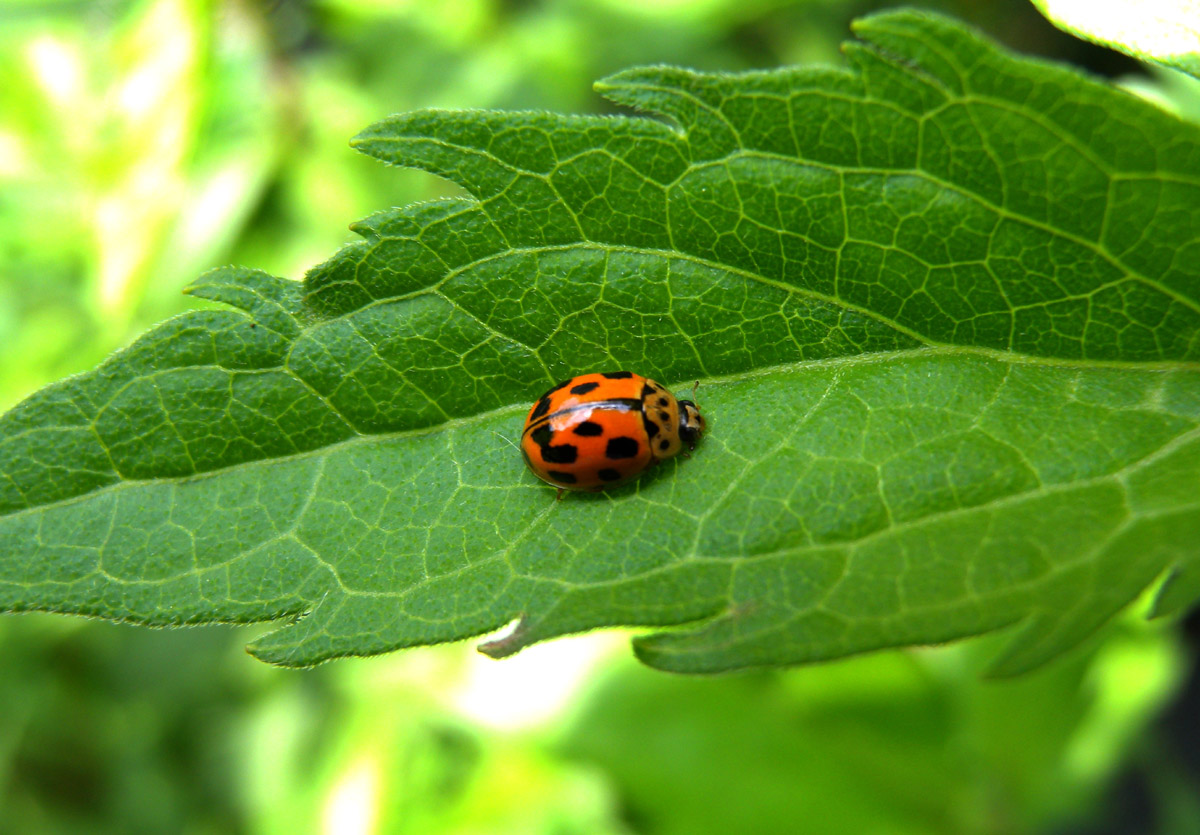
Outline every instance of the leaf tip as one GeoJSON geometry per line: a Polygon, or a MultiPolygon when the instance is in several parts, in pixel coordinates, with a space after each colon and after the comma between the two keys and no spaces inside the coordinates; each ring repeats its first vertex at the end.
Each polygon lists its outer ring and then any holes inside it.
{"type": "Polygon", "coordinates": [[[204,298],[206,293],[216,286],[228,284],[228,274],[239,269],[231,264],[207,270],[184,287],[181,291],[182,295],[204,298]]]}
{"type": "Polygon", "coordinates": [[[593,83],[593,90],[613,102],[641,112],[661,115],[683,127],[687,127],[700,118],[693,110],[694,98],[699,92],[704,75],[693,70],[666,64],[659,64],[627,68],[593,83]]]}
{"type": "Polygon", "coordinates": [[[1149,613],[1151,619],[1167,617],[1182,613],[1200,598],[1200,572],[1195,569],[1194,565],[1186,563],[1172,568],[1155,593],[1149,613]]]}
{"type": "Polygon", "coordinates": [[[620,70],[594,82],[593,89],[599,92],[644,85],[649,81],[659,79],[665,75],[694,74],[689,70],[664,64],[653,64],[630,67],[620,70]]]}
{"type": "Polygon", "coordinates": [[[491,637],[477,645],[477,650],[488,657],[498,660],[510,657],[536,641],[529,626],[530,622],[526,615],[522,613],[491,637]]]}
{"type": "Polygon", "coordinates": [[[1015,628],[1004,647],[988,664],[982,674],[984,679],[1004,679],[1017,677],[1034,671],[1076,647],[1094,630],[1089,629],[1067,628],[1058,612],[1043,611],[1005,624],[1015,628]]]}
{"type": "Polygon", "coordinates": [[[351,137],[348,143],[349,147],[361,153],[375,157],[390,165],[400,164],[397,157],[393,154],[394,149],[383,147],[389,139],[394,140],[400,137],[409,123],[428,111],[414,111],[409,113],[391,115],[370,124],[351,137]]]}

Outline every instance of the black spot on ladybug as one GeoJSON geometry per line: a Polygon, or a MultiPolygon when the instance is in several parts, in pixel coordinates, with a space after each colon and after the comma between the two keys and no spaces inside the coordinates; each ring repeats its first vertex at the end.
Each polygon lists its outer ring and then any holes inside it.
{"type": "Polygon", "coordinates": [[[658,405],[661,407],[667,407],[669,404],[669,400],[665,397],[660,397],[658,400],[658,405]]]}
{"type": "MultiPolygon", "coordinates": [[[[548,408],[548,401],[551,395],[568,385],[575,378],[572,378],[561,382],[545,392],[544,393],[539,400],[547,403],[548,408]]],[[[540,412],[537,414],[544,414],[544,412],[540,412]]],[[[539,407],[541,404],[539,401],[539,407]]]]}
{"type": "Polygon", "coordinates": [[[665,451],[670,448],[670,442],[667,438],[659,442],[659,446],[660,450],[665,451]]]}
{"type": "Polygon", "coordinates": [[[610,468],[606,468],[598,471],[597,476],[603,481],[610,482],[620,480],[623,476],[618,470],[610,468]]]}
{"type": "Polygon", "coordinates": [[[649,383],[644,385],[642,392],[642,398],[644,399],[648,398],[652,396],[657,392],[657,388],[653,385],[649,383]]]}
{"type": "Polygon", "coordinates": [[[572,431],[577,435],[588,437],[600,436],[604,432],[603,428],[600,424],[590,421],[584,421],[574,427],[572,431]]]}
{"type": "Polygon", "coordinates": [[[617,459],[632,458],[637,456],[639,449],[639,445],[636,439],[628,437],[617,437],[609,440],[606,447],[606,456],[610,459],[617,459]]]}
{"type": "Polygon", "coordinates": [[[539,400],[535,408],[529,417],[528,420],[532,421],[544,415],[550,410],[551,402],[548,393],[539,400]]]}
{"type": "Polygon", "coordinates": [[[597,382],[587,382],[575,386],[570,389],[570,393],[578,395],[584,395],[598,388],[600,384],[597,382]]]}
{"type": "Polygon", "coordinates": [[[545,448],[550,444],[553,434],[551,428],[547,425],[542,425],[533,431],[530,435],[531,440],[540,447],[545,448]]]}
{"type": "Polygon", "coordinates": [[[560,464],[567,464],[576,462],[578,450],[576,446],[569,444],[560,444],[562,445],[544,446],[541,449],[542,457],[547,463],[560,464]]]}
{"type": "Polygon", "coordinates": [[[602,376],[607,379],[627,379],[632,378],[633,374],[627,371],[621,371],[617,372],[603,373],[602,376]]]}
{"type": "Polygon", "coordinates": [[[573,473],[552,470],[547,471],[547,475],[554,480],[564,484],[574,484],[578,481],[576,477],[573,473]]]}
{"type": "Polygon", "coordinates": [[[659,419],[666,424],[669,420],[669,414],[665,411],[659,411],[658,414],[659,419]]]}
{"type": "Polygon", "coordinates": [[[652,439],[657,435],[660,430],[660,428],[658,424],[643,414],[643,422],[648,438],[652,439]]]}

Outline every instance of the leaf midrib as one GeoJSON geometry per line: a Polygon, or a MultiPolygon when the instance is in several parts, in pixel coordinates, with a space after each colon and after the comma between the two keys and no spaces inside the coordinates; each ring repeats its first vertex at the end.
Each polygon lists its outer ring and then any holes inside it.
{"type": "MultiPolygon", "coordinates": [[[[1098,370],[1200,373],[1200,362],[1166,361],[1152,362],[1067,360],[1038,357],[970,346],[931,346],[902,350],[843,356],[776,364],[734,373],[701,377],[701,382],[707,385],[742,382],[776,374],[792,374],[806,370],[836,369],[843,366],[861,366],[919,357],[977,357],[1015,365],[1073,370],[1098,370]]],[[[423,436],[470,426],[507,415],[518,416],[527,410],[529,403],[505,405],[488,411],[458,417],[442,423],[400,430],[370,434],[359,433],[338,442],[291,454],[241,462],[196,474],[140,479],[121,478],[115,482],[78,495],[1,514],[0,520],[15,519],[28,514],[66,507],[108,493],[156,484],[173,485],[213,478],[234,470],[264,467],[328,455],[363,444],[370,444],[423,436]]],[[[696,381],[693,375],[684,380],[666,384],[669,389],[688,388],[696,381]]]]}
{"type": "MultiPolygon", "coordinates": [[[[853,538],[832,542],[787,546],[751,554],[706,555],[694,548],[688,553],[680,555],[677,561],[612,579],[576,582],[562,578],[527,575],[514,571],[511,579],[524,578],[568,589],[584,588],[599,589],[678,570],[682,564],[707,563],[745,565],[758,561],[796,556],[821,550],[830,551],[859,548],[875,539],[940,522],[946,519],[975,512],[987,511],[1058,493],[1064,493],[1112,482],[1119,484],[1132,472],[1169,453],[1173,448],[1200,436],[1200,426],[1167,442],[1157,449],[1113,472],[1061,484],[1041,485],[1037,488],[992,499],[979,504],[931,512],[923,516],[895,523],[853,538]]],[[[403,600],[427,586],[507,558],[516,547],[551,517],[556,504],[548,502],[545,510],[529,523],[514,541],[481,559],[434,576],[427,576],[398,592],[351,588],[338,580],[339,589],[348,596],[403,600]]],[[[1108,536],[1094,547],[1101,548],[1135,521],[1179,513],[1184,508],[1174,507],[1153,511],[1138,512],[1125,501],[1125,516],[1108,536]]],[[[1087,563],[1092,555],[1088,552],[1074,560],[1052,565],[1047,574],[1025,585],[1040,583],[1044,577],[1087,563]]],[[[692,517],[700,528],[708,514],[692,517]]],[[[322,559],[321,563],[336,574],[336,569],[322,559]]],[[[830,595],[836,588],[839,580],[830,587],[830,595]]],[[[1200,498],[1193,507],[1200,508],[1200,498]]]]}
{"type": "MultiPolygon", "coordinates": [[[[986,510],[992,510],[1038,498],[1113,483],[1121,487],[1125,498],[1123,527],[1131,520],[1145,519],[1175,514],[1186,508],[1200,508],[1200,496],[1190,505],[1177,505],[1151,511],[1138,511],[1128,504],[1127,478],[1139,469],[1148,466],[1187,443],[1200,438],[1200,425],[1168,440],[1157,448],[1113,471],[1080,479],[1055,483],[1041,483],[1033,488],[1001,496],[976,504],[932,511],[921,516],[894,522],[855,537],[835,541],[786,546],[775,549],[736,556],[737,561],[751,561],[798,554],[815,550],[831,550],[860,547],[876,539],[959,516],[986,510]]],[[[714,561],[726,561],[734,558],[693,553],[687,558],[714,561]]],[[[694,518],[701,522],[706,517],[706,513],[694,518]]],[[[1076,562],[1084,563],[1088,560],[1081,556],[1076,562]]]]}

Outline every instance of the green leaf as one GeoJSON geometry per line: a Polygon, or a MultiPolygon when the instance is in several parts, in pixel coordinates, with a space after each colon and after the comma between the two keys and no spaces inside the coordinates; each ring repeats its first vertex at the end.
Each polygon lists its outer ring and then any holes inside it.
{"type": "Polygon", "coordinates": [[[1138,59],[1179,69],[1200,79],[1200,12],[1194,0],[1110,0],[1101,4],[1084,0],[1033,0],[1034,5],[1056,26],[1078,37],[1121,51],[1138,59]]]}
{"type": "MultiPolygon", "coordinates": [[[[383,212],[354,227],[363,238],[309,273],[303,286],[242,268],[213,271],[190,292],[232,306],[173,318],[92,372],[43,389],[0,421],[0,609],[71,612],[152,624],[293,619],[250,647],[267,662],[296,665],[478,635],[519,618],[515,632],[484,647],[499,656],[552,636],[609,625],[694,625],[637,640],[642,660],[665,669],[705,671],[806,661],[1020,626],[995,670],[1015,674],[1072,647],[1168,569],[1195,566],[1200,550],[1200,131],[1138,99],[1061,67],[1017,58],[961,26],[936,16],[897,11],[858,21],[849,70],[801,68],[739,75],[704,75],[666,67],[627,70],[600,85],[609,98],[669,119],[430,111],[391,117],[365,131],[354,145],[389,163],[426,169],[457,182],[472,196],[383,212]],[[579,372],[626,367],[698,394],[710,431],[691,461],[674,460],[612,494],[554,496],[526,470],[513,445],[530,402],[552,384],[579,372]]],[[[1185,570],[1174,606],[1197,596],[1185,570]]]]}

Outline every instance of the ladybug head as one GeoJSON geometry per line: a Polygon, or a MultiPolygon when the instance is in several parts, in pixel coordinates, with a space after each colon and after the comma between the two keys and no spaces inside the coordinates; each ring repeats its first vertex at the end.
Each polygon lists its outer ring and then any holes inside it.
{"type": "Polygon", "coordinates": [[[681,442],[687,445],[690,449],[694,449],[697,443],[704,432],[706,427],[705,421],[694,401],[682,400],[679,403],[679,435],[681,442]]]}

